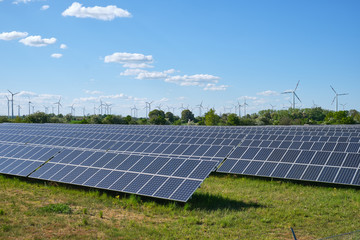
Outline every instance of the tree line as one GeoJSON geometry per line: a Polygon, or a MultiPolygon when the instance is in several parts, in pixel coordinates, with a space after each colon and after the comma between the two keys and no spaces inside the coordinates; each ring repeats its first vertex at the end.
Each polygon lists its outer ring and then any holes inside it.
{"type": "Polygon", "coordinates": [[[134,124],[169,125],[204,125],[213,126],[218,125],[227,126],[275,125],[302,125],[307,124],[311,125],[326,124],[360,124],[360,114],[357,110],[341,111],[337,112],[323,109],[320,106],[315,108],[276,110],[262,110],[257,113],[249,114],[240,117],[234,113],[217,114],[215,110],[211,109],[202,116],[195,117],[191,110],[186,109],[181,112],[181,116],[177,116],[170,112],[166,112],[157,109],[150,111],[148,118],[135,118],[130,116],[112,115],[92,115],[80,117],[69,114],[65,115],[45,114],[44,112],[40,112],[20,117],[14,119],[10,119],[5,116],[0,117],[0,122],[33,123],[63,123],[86,124],[134,124]]]}

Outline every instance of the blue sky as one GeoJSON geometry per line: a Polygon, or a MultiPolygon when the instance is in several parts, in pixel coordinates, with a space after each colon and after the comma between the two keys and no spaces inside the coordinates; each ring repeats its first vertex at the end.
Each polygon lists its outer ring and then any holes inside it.
{"type": "Polygon", "coordinates": [[[290,94],[280,94],[284,91],[294,89],[299,79],[300,83],[296,92],[302,101],[295,106],[303,108],[315,105],[328,109],[334,109],[331,85],[340,93],[350,93],[340,97],[340,108],[359,110],[360,74],[360,4],[359,0],[335,1],[330,0],[304,1],[202,1],[135,1],[92,1],[0,0],[0,114],[7,115],[7,89],[20,93],[14,97],[15,115],[19,104],[22,108],[20,114],[27,114],[29,98],[35,111],[57,111],[55,103],[61,98],[62,107],[59,111],[64,114],[70,113],[70,105],[74,104],[76,115],[82,115],[84,106],[86,114],[99,111],[100,100],[111,105],[112,113],[126,115],[131,113],[130,107],[137,106],[139,118],[145,115],[145,101],[152,102],[152,109],[160,105],[162,109],[180,112],[179,106],[189,107],[197,116],[200,112],[196,106],[203,101],[203,112],[213,106],[218,113],[234,111],[234,105],[241,104],[247,99],[247,113],[253,113],[263,109],[283,109],[289,107],[290,94]]]}

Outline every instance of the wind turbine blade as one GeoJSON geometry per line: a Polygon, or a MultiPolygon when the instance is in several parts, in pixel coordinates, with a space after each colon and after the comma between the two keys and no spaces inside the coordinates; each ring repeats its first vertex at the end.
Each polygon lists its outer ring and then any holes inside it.
{"type": "Polygon", "coordinates": [[[285,91],[280,94],[285,94],[292,93],[292,91],[285,91]]]}
{"type": "Polygon", "coordinates": [[[301,102],[301,101],[297,94],[294,92],[294,94],[299,101],[301,102]]]}
{"type": "Polygon", "coordinates": [[[331,89],[333,90],[336,95],[337,93],[334,88],[330,85],[331,89]]]}
{"type": "Polygon", "coordinates": [[[338,96],[347,95],[349,95],[349,93],[341,93],[343,94],[338,94],[338,96]]]}
{"type": "Polygon", "coordinates": [[[336,98],[336,95],[333,99],[333,100],[331,104],[332,106],[336,98]]]}
{"type": "Polygon", "coordinates": [[[300,80],[298,80],[297,84],[294,90],[294,92],[297,90],[300,80]]]}

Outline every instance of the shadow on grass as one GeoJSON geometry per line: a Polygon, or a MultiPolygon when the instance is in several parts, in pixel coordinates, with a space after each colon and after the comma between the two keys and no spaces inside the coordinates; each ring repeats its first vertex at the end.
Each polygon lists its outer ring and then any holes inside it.
{"type": "Polygon", "coordinates": [[[198,209],[211,211],[218,210],[223,210],[225,209],[230,210],[243,211],[250,208],[257,208],[261,207],[262,208],[267,207],[254,202],[245,202],[233,199],[226,198],[220,195],[216,195],[207,193],[195,193],[192,197],[188,202],[190,205],[190,209],[198,209]]]}

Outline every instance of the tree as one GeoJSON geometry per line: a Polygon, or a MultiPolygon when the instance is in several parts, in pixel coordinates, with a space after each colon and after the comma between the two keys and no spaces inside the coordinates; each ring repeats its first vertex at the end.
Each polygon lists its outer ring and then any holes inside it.
{"type": "Polygon", "coordinates": [[[181,116],[181,120],[186,123],[189,121],[194,121],[195,117],[194,119],[194,114],[188,109],[186,109],[182,111],[181,116]]]}
{"type": "Polygon", "coordinates": [[[126,124],[129,123],[125,121],[121,116],[111,115],[107,115],[102,121],[102,123],[107,124],[126,124]]]}
{"type": "Polygon", "coordinates": [[[214,109],[210,109],[205,115],[205,124],[209,126],[212,125],[218,125],[219,121],[220,121],[220,117],[216,114],[214,109]]]}
{"type": "Polygon", "coordinates": [[[227,125],[235,126],[240,124],[240,121],[237,115],[233,113],[231,115],[230,113],[227,117],[227,125]]]}
{"type": "Polygon", "coordinates": [[[102,120],[100,116],[98,115],[92,115],[90,118],[89,123],[92,124],[101,124],[102,122],[102,120]]]}
{"type": "Polygon", "coordinates": [[[156,110],[152,110],[149,114],[149,120],[150,124],[161,125],[167,124],[166,123],[165,114],[162,110],[154,109],[156,110]]]}
{"type": "Polygon", "coordinates": [[[165,118],[167,118],[170,123],[173,123],[175,120],[174,114],[170,112],[168,112],[165,114],[165,118]]]}
{"type": "Polygon", "coordinates": [[[36,113],[26,116],[25,120],[24,121],[24,122],[31,123],[46,123],[50,122],[49,119],[50,121],[49,115],[48,115],[43,112],[36,112],[36,113]]]}

